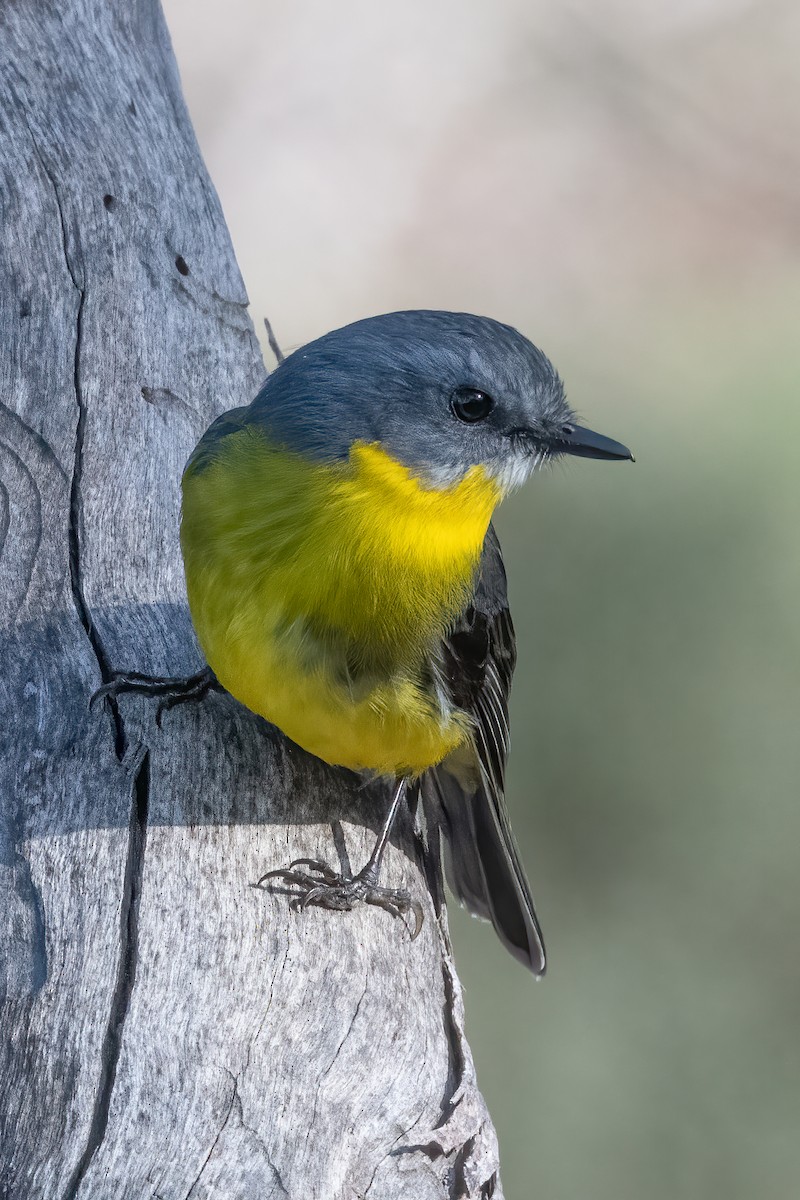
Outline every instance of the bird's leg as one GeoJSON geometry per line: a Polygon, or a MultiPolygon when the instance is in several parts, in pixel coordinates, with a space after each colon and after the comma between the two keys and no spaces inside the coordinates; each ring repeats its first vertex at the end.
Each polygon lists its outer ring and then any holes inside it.
{"type": "Polygon", "coordinates": [[[337,873],[321,860],[303,858],[292,861],[287,868],[275,869],[263,874],[254,886],[261,887],[265,882],[278,879],[298,887],[300,891],[295,904],[301,911],[311,904],[338,910],[351,910],[356,903],[361,902],[381,907],[396,917],[403,917],[410,912],[414,915],[415,926],[411,936],[414,941],[422,926],[423,914],[421,905],[404,890],[385,888],[378,884],[383,858],[395,820],[408,787],[408,780],[403,778],[397,784],[389,810],[369,858],[364,867],[354,876],[337,873]]]}
{"type": "Polygon", "coordinates": [[[90,708],[100,699],[115,698],[122,694],[136,694],[159,699],[155,720],[160,727],[163,713],[179,704],[200,701],[212,690],[224,690],[210,667],[206,667],[190,677],[158,677],[136,672],[114,673],[112,680],[95,691],[90,699],[90,708]]]}

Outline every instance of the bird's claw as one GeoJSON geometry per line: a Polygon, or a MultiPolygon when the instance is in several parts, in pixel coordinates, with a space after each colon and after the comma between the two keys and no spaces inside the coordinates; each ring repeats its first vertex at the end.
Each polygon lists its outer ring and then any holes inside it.
{"type": "Polygon", "coordinates": [[[123,694],[139,694],[159,701],[156,711],[156,723],[160,728],[163,715],[178,704],[201,700],[213,689],[221,690],[218,681],[210,668],[206,667],[195,675],[184,678],[178,677],[154,677],[138,672],[115,672],[111,680],[96,690],[89,699],[90,710],[100,700],[109,698],[114,699],[123,694]]]}
{"type": "Polygon", "coordinates": [[[349,911],[359,902],[380,907],[396,918],[401,918],[410,930],[412,941],[416,939],[422,927],[424,916],[422,906],[405,890],[380,887],[370,876],[367,869],[352,877],[337,873],[321,860],[303,858],[292,861],[288,867],[272,870],[261,876],[254,886],[262,887],[266,881],[279,880],[299,888],[301,892],[294,897],[294,908],[303,912],[310,904],[339,911],[349,911]],[[405,919],[408,913],[413,915],[415,926],[411,929],[405,919]],[[298,870],[302,865],[309,870],[298,870]]]}

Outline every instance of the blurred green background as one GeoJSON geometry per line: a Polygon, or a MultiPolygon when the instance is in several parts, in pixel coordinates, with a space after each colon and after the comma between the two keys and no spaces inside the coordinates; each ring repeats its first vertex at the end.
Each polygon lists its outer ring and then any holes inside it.
{"type": "Polygon", "coordinates": [[[356,0],[279,5],[269,0],[167,0],[165,6],[199,139],[225,208],[257,323],[268,313],[286,349],[365,314],[401,307],[458,307],[515,323],[551,354],[585,423],[632,446],[636,465],[571,462],[535,479],[499,515],[521,657],[513,697],[509,801],[549,944],[551,971],[538,985],[503,951],[489,929],[454,911],[452,921],[477,1072],[500,1135],[505,1192],[510,1200],[791,1200],[800,1194],[800,887],[798,562],[800,314],[800,15],[796,5],[712,0],[546,4],[528,0],[408,0],[400,10],[356,0]]]}
{"type": "Polygon", "coordinates": [[[686,1197],[787,1200],[800,1194],[800,963],[798,684],[799,668],[797,532],[800,346],[792,328],[800,300],[798,289],[766,312],[718,299],[712,313],[694,303],[658,313],[659,343],[630,356],[625,335],[576,351],[565,344],[560,361],[593,414],[636,449],[636,466],[602,470],[600,464],[572,465],[514,499],[500,519],[522,661],[513,695],[510,804],[531,871],[551,956],[551,971],[543,983],[531,985],[467,917],[453,921],[479,1078],[500,1131],[508,1195],[561,1198],[686,1197]]]}

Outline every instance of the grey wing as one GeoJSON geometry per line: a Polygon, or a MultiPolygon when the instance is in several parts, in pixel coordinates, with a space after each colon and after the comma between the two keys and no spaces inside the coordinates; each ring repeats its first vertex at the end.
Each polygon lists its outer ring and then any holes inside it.
{"type": "Polygon", "coordinates": [[[452,891],[471,912],[490,921],[508,950],[538,977],[545,973],[545,950],[533,900],[507,814],[504,797],[505,770],[509,747],[508,697],[516,658],[514,631],[507,603],[506,582],[500,547],[492,525],[485,542],[473,601],[444,641],[437,675],[451,702],[470,715],[473,728],[473,743],[466,763],[463,756],[445,761],[425,775],[426,795],[434,801],[443,833],[445,873],[452,891]]]}

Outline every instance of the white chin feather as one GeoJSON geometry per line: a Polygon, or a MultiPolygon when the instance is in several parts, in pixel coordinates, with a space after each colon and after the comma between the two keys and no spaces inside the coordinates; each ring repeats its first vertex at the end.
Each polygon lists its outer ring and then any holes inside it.
{"type": "Polygon", "coordinates": [[[533,455],[519,453],[510,456],[491,472],[504,494],[515,490],[523,485],[537,467],[541,465],[544,456],[539,454],[533,455]]]}
{"type": "MultiPolygon", "coordinates": [[[[523,453],[514,453],[497,462],[483,464],[489,476],[496,481],[503,496],[523,485],[534,471],[542,464],[546,456],[540,453],[534,455],[523,453]]],[[[470,468],[447,466],[426,470],[425,483],[435,489],[445,489],[455,486],[462,481],[470,468]]]]}

